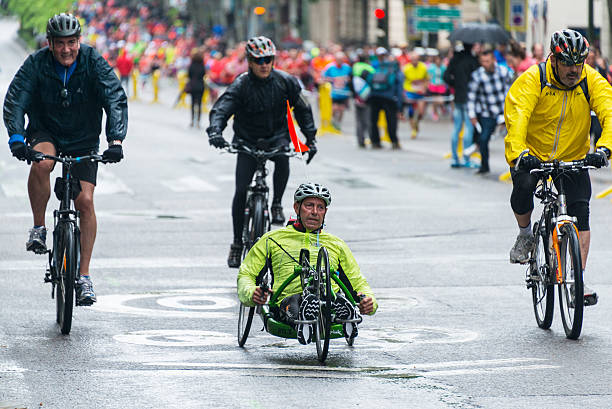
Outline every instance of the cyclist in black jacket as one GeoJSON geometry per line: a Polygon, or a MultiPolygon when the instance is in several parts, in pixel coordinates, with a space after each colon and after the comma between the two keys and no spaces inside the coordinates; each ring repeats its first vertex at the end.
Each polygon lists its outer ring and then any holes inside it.
{"type": "MultiPolygon", "coordinates": [[[[214,105],[210,113],[210,124],[207,130],[210,144],[218,149],[227,146],[227,141],[221,136],[228,120],[233,115],[234,142],[241,141],[255,148],[258,139],[264,139],[268,148],[288,147],[291,142],[287,123],[286,100],[294,110],[294,114],[309,147],[307,164],[317,152],[315,141],[316,130],[310,105],[301,92],[301,87],[297,79],[282,71],[273,68],[276,49],[272,41],[264,36],[250,38],[245,46],[249,70],[236,78],[214,105]]],[[[248,155],[239,153],[237,157],[236,172],[236,186],[232,207],[233,229],[233,240],[228,259],[228,267],[239,268],[242,249],[242,233],[247,190],[256,169],[256,161],[248,155]]],[[[282,210],[281,201],[289,176],[289,161],[287,156],[281,155],[272,159],[275,163],[273,182],[272,223],[283,224],[285,219],[282,210]]]]}
{"type": "MultiPolygon", "coordinates": [[[[4,122],[10,136],[9,143],[12,154],[20,160],[30,160],[34,151],[52,155],[61,153],[73,156],[85,155],[98,151],[103,109],[106,113],[106,135],[109,146],[102,156],[110,162],[119,162],[123,157],[122,143],[127,133],[127,97],[118,79],[109,65],[93,48],[80,43],[81,28],[78,19],[72,15],[63,13],[50,18],[47,25],[48,47],[42,48],[29,56],[20,68],[10,85],[4,101],[4,122]],[[24,124],[26,114],[28,118],[27,129],[24,124]]],[[[80,277],[77,287],[78,305],[91,305],[96,300],[89,274],[89,266],[97,229],[93,200],[97,171],[97,162],[86,162],[75,165],[74,176],[80,180],[81,191],[75,201],[75,208],[80,211],[81,244],[80,277]]],[[[56,162],[49,160],[32,164],[28,181],[28,188],[34,223],[25,249],[43,255],[46,251],[45,211],[50,195],[50,174],[56,162]]]]}

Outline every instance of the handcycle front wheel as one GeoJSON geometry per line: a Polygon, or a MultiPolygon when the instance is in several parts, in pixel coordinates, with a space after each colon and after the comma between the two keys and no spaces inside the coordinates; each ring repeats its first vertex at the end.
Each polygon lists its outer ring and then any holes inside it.
{"type": "Polygon", "coordinates": [[[71,328],[73,308],[75,303],[74,299],[75,291],[77,258],[76,253],[77,248],[75,240],[75,232],[71,226],[65,226],[58,229],[58,233],[57,248],[53,249],[55,256],[55,266],[58,280],[56,288],[56,319],[62,334],[69,334],[71,328]]]}
{"type": "Polygon", "coordinates": [[[536,321],[539,327],[543,329],[549,329],[553,321],[554,305],[554,291],[553,270],[551,267],[551,257],[548,236],[543,236],[539,222],[536,222],[533,229],[535,244],[531,259],[530,266],[532,297],[533,304],[536,321]]]}
{"type": "Polygon", "coordinates": [[[319,283],[315,283],[315,289],[319,304],[319,312],[315,327],[315,340],[317,351],[318,360],[323,363],[327,356],[329,347],[331,327],[332,325],[331,319],[332,295],[329,256],[327,249],[322,246],[318,254],[316,269],[319,283]]]}
{"type": "Polygon", "coordinates": [[[582,327],[584,304],[584,292],[582,268],[582,264],[578,236],[574,224],[564,224],[560,230],[562,235],[561,242],[559,246],[561,264],[559,267],[561,270],[562,280],[559,284],[559,297],[562,320],[567,339],[577,339],[580,335],[582,327]]]}
{"type": "Polygon", "coordinates": [[[239,346],[243,347],[246,342],[249,335],[255,311],[255,307],[249,307],[239,302],[239,309],[238,330],[237,337],[239,346]]]}

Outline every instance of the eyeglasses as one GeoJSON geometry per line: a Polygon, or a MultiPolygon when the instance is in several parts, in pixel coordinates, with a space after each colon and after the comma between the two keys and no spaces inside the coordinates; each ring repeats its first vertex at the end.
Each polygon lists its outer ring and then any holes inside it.
{"type": "Polygon", "coordinates": [[[255,62],[255,63],[259,65],[268,64],[272,62],[274,58],[273,56],[265,56],[267,57],[252,58],[251,60],[255,62]]]}
{"type": "Polygon", "coordinates": [[[70,106],[70,102],[68,98],[69,97],[69,93],[67,89],[65,88],[60,91],[60,96],[62,99],[62,107],[66,108],[70,106]]]}

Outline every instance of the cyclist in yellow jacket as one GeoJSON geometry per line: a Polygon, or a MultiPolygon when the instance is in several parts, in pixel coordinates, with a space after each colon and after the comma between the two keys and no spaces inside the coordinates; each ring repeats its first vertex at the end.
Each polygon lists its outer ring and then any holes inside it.
{"type": "MultiPolygon", "coordinates": [[[[534,206],[533,199],[537,178],[529,173],[530,169],[538,168],[541,161],[567,161],[585,159],[587,165],[598,167],[607,166],[612,147],[612,87],[598,72],[584,63],[589,51],[588,41],[579,33],[573,30],[566,29],[555,32],[552,37],[549,57],[545,64],[532,66],[512,84],[505,101],[505,121],[508,131],[505,141],[505,155],[507,161],[512,167],[522,152],[528,148],[529,154],[522,158],[517,171],[511,168],[513,189],[510,202],[519,228],[519,234],[510,253],[510,263],[526,263],[529,259],[529,253],[533,245],[533,237],[531,225],[531,214],[534,206]],[[603,130],[594,153],[589,153],[590,110],[595,112],[601,123],[603,130]]],[[[587,170],[581,172],[563,175],[569,214],[577,218],[583,270],[586,264],[590,244],[589,205],[591,194],[591,184],[587,170]]],[[[597,303],[597,295],[585,286],[585,305],[591,305],[597,303]]]]}
{"type": "MultiPolygon", "coordinates": [[[[297,221],[283,228],[266,233],[255,243],[241,264],[237,279],[238,295],[241,302],[249,307],[265,303],[267,296],[256,283],[256,278],[269,264],[273,278],[272,293],[294,272],[295,260],[299,259],[300,249],[309,249],[311,261],[315,265],[319,247],[324,246],[328,250],[330,262],[330,271],[336,271],[341,281],[346,285],[355,300],[359,300],[358,308],[361,314],[374,314],[378,306],[376,300],[351,251],[343,240],[323,230],[323,224],[327,209],[331,201],[331,195],[327,187],[314,183],[304,183],[299,186],[294,195],[294,209],[297,215],[297,221]]],[[[317,317],[312,315],[318,308],[315,295],[303,293],[299,281],[294,280],[284,290],[280,297],[281,301],[278,319],[291,323],[291,319],[311,320],[317,317]]],[[[356,317],[356,311],[332,280],[332,287],[336,295],[333,305],[337,317],[343,319],[352,319],[356,317]]],[[[298,341],[303,344],[310,343],[312,336],[312,329],[310,325],[297,325],[298,341]]],[[[354,338],[357,334],[356,323],[344,328],[345,334],[354,338]]]]}

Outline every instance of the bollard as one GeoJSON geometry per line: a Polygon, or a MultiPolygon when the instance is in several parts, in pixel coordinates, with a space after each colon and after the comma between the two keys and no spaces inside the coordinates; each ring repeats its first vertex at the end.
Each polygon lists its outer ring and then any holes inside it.
{"type": "Polygon", "coordinates": [[[187,73],[183,71],[180,71],[177,75],[178,82],[179,96],[178,101],[175,106],[176,107],[184,108],[188,108],[188,106],[186,102],[186,96],[187,94],[184,89],[187,83],[187,73]]]}
{"type": "Polygon", "coordinates": [[[204,76],[204,91],[202,97],[202,102],[201,104],[203,112],[208,113],[209,111],[208,106],[207,108],[207,103],[210,99],[210,89],[209,85],[208,76],[204,76]]]}
{"type": "Polygon", "coordinates": [[[319,134],[329,133],[338,135],[342,133],[334,127],[331,122],[332,118],[332,107],[331,90],[332,88],[330,83],[324,83],[319,86],[319,101],[320,121],[319,134]]]}
{"type": "Polygon", "coordinates": [[[133,100],[138,100],[138,87],[139,73],[138,69],[133,69],[131,75],[132,85],[133,89],[133,93],[130,99],[133,100]]]}
{"type": "Polygon", "coordinates": [[[152,103],[159,103],[159,86],[160,70],[158,69],[153,72],[152,76],[153,94],[153,98],[152,103]]]}
{"type": "Polygon", "coordinates": [[[382,135],[380,139],[385,142],[391,142],[388,131],[387,123],[385,114],[383,110],[379,111],[377,126],[379,129],[379,134],[381,134],[382,135]]]}

